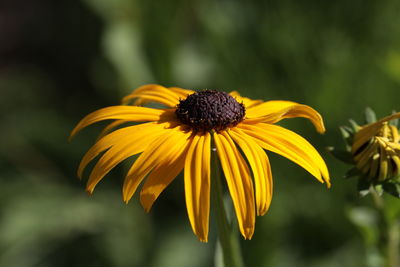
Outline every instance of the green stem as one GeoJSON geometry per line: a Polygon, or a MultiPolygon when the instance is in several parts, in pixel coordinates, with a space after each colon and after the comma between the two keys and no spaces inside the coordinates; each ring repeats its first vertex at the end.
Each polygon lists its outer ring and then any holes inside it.
{"type": "Polygon", "coordinates": [[[375,207],[381,215],[382,212],[383,214],[384,208],[384,201],[383,199],[378,193],[373,185],[371,185],[369,189],[370,193],[371,193],[372,197],[375,207]]]}
{"type": "Polygon", "coordinates": [[[244,263],[242,257],[237,232],[233,230],[232,223],[229,223],[224,203],[223,196],[223,192],[221,180],[217,154],[215,148],[213,148],[212,153],[212,170],[211,185],[211,189],[213,200],[213,205],[216,217],[219,240],[223,252],[224,266],[227,267],[244,267],[244,263]]]}
{"type": "Polygon", "coordinates": [[[388,234],[388,262],[389,262],[388,266],[392,267],[396,267],[400,266],[400,220],[395,220],[390,226],[388,234]]]}
{"type": "Polygon", "coordinates": [[[386,261],[386,267],[399,267],[400,265],[399,253],[400,241],[400,224],[399,220],[388,220],[385,211],[385,204],[384,200],[378,193],[375,188],[371,185],[369,190],[372,196],[375,208],[377,210],[379,217],[379,237],[378,246],[380,250],[385,257],[386,261]]]}

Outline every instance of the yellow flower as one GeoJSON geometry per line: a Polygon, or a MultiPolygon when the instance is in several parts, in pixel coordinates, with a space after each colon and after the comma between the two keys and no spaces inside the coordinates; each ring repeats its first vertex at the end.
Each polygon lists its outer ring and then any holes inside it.
{"type": "Polygon", "coordinates": [[[357,132],[355,133],[351,150],[357,169],[370,178],[375,183],[381,182],[400,175],[400,138],[398,130],[396,126],[388,124],[389,121],[400,117],[400,113],[395,113],[382,119],[359,128],[357,132]]]}
{"type": "Polygon", "coordinates": [[[241,96],[236,92],[229,93],[207,90],[197,92],[174,87],[166,88],[159,85],[145,85],[135,90],[129,95],[123,98],[123,105],[108,107],[95,111],[82,119],[71,133],[71,137],[83,128],[93,123],[105,120],[115,120],[102,131],[102,137],[84,156],[78,169],[79,178],[88,163],[101,153],[105,151],[92,170],[87,185],[87,191],[91,193],[99,181],[113,168],[125,159],[136,154],[140,154],[129,170],[125,178],[123,188],[123,198],[125,202],[129,201],[143,180],[147,177],[140,192],[140,201],[145,210],[149,211],[154,202],[163,191],[183,169],[186,203],[188,215],[193,231],[201,241],[207,242],[210,204],[210,158],[213,139],[235,210],[240,230],[245,239],[250,239],[254,233],[255,215],[262,215],[267,212],[272,198],[272,177],[270,164],[264,149],[280,154],[304,168],[319,181],[330,186],[329,174],[325,162],[310,143],[295,133],[274,124],[285,118],[303,117],[309,119],[321,134],[325,131],[321,115],[309,106],[287,101],[269,101],[253,100],[241,96]],[[165,105],[167,109],[158,109],[139,106],[149,102],[155,102],[165,105]],[[128,122],[143,122],[112,131],[116,127],[128,122]],[[125,105],[133,101],[133,105],[125,105]]]}

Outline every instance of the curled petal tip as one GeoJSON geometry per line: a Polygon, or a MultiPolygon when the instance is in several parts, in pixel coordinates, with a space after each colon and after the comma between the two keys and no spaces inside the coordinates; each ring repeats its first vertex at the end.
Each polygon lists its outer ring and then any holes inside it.
{"type": "Polygon", "coordinates": [[[69,141],[67,142],[71,142],[72,140],[76,135],[79,131],[80,129],[79,130],[77,126],[75,126],[75,127],[70,133],[67,140],[69,141]]]}
{"type": "Polygon", "coordinates": [[[74,130],[72,130],[67,139],[68,142],[71,142],[73,138],[74,138],[76,133],[75,134],[74,130]]]}
{"type": "Polygon", "coordinates": [[[200,242],[207,243],[208,241],[208,236],[198,236],[200,242]]]}
{"type": "Polygon", "coordinates": [[[245,240],[251,240],[254,233],[254,228],[245,228],[243,233],[242,233],[245,240]]]}
{"type": "Polygon", "coordinates": [[[123,200],[125,204],[128,204],[130,200],[130,196],[129,198],[125,192],[123,192],[123,200]]]}
{"type": "Polygon", "coordinates": [[[331,183],[329,179],[328,180],[326,179],[323,181],[325,182],[328,189],[332,188],[331,187],[331,183]]]}
{"type": "Polygon", "coordinates": [[[318,114],[318,116],[319,120],[315,122],[313,122],[314,125],[318,133],[323,134],[326,132],[326,128],[325,127],[324,122],[321,115],[318,114]]]}
{"type": "Polygon", "coordinates": [[[86,191],[88,195],[92,195],[94,190],[93,188],[86,188],[86,191]]]}
{"type": "Polygon", "coordinates": [[[143,199],[142,194],[140,199],[141,205],[143,209],[146,213],[149,213],[152,207],[152,205],[149,205],[149,204],[145,202],[144,197],[143,199]]]}
{"type": "Polygon", "coordinates": [[[247,235],[243,237],[245,238],[243,239],[247,240],[251,240],[253,235],[253,233],[249,234],[245,234],[247,235]]]}
{"type": "Polygon", "coordinates": [[[267,208],[263,208],[262,210],[256,212],[258,213],[257,216],[264,216],[267,212],[269,207],[265,207],[267,208]]]}

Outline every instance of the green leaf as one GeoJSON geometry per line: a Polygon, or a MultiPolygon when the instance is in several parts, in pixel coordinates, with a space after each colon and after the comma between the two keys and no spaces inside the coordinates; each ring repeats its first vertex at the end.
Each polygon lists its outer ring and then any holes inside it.
{"type": "Polygon", "coordinates": [[[358,131],[360,127],[357,122],[352,119],[349,119],[349,122],[351,125],[353,132],[357,132],[358,131]]]}
{"type": "Polygon", "coordinates": [[[353,129],[347,126],[340,126],[339,128],[342,134],[343,138],[347,138],[354,135],[354,133],[353,129]]]}
{"type": "Polygon", "coordinates": [[[354,133],[353,129],[347,126],[340,126],[339,129],[346,144],[346,149],[350,151],[351,150],[352,140],[353,142],[354,133]]]}
{"type": "Polygon", "coordinates": [[[388,182],[382,184],[383,190],[388,193],[397,198],[400,198],[400,184],[396,183],[388,182]]]}
{"type": "Polygon", "coordinates": [[[368,106],[365,110],[365,120],[367,124],[368,124],[376,122],[377,118],[376,120],[376,115],[374,111],[369,107],[368,106]]]}
{"type": "Polygon", "coordinates": [[[343,150],[339,150],[334,148],[335,147],[327,147],[327,151],[333,155],[336,158],[346,163],[350,164],[354,164],[353,158],[351,153],[347,151],[343,150]]]}

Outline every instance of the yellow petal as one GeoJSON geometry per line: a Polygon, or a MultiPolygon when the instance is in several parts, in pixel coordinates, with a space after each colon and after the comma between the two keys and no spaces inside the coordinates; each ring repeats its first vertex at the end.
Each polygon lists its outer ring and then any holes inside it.
{"type": "MultiPolygon", "coordinates": [[[[264,207],[260,209],[260,216],[264,215],[264,212],[267,212],[268,209],[272,200],[273,190],[273,183],[271,165],[269,159],[267,155],[263,149],[258,149],[252,148],[255,149],[258,153],[258,155],[261,160],[262,165],[262,169],[264,170],[267,179],[267,183],[266,185],[268,190],[267,193],[267,200],[264,207]]],[[[248,140],[252,140],[253,141],[250,137],[248,140]]],[[[242,138],[245,138],[244,134],[242,138]]],[[[254,144],[257,145],[259,144],[254,144]]]]}
{"type": "Polygon", "coordinates": [[[364,128],[361,132],[361,130],[356,133],[353,139],[354,141],[352,147],[352,152],[353,154],[357,153],[357,150],[366,143],[374,136],[380,131],[381,127],[382,126],[378,124],[374,125],[375,126],[364,128]]]}
{"type": "Polygon", "coordinates": [[[146,149],[138,158],[134,163],[128,172],[127,176],[125,178],[123,188],[123,198],[126,203],[129,201],[135,192],[138,186],[146,175],[156,166],[161,162],[164,157],[168,157],[169,155],[178,151],[182,151],[182,147],[186,144],[189,133],[183,132],[180,127],[176,127],[178,128],[164,130],[164,133],[146,148],[146,149]]]}
{"type": "Polygon", "coordinates": [[[264,215],[267,211],[270,205],[272,198],[272,174],[270,165],[269,160],[266,154],[260,146],[254,141],[250,138],[246,138],[246,135],[241,134],[240,131],[236,131],[233,129],[229,133],[232,138],[239,146],[243,152],[247,159],[251,167],[253,173],[255,185],[255,194],[257,213],[258,216],[264,215]]]}
{"type": "Polygon", "coordinates": [[[198,134],[194,136],[188,151],[185,163],[184,177],[185,187],[185,194],[187,210],[190,223],[194,232],[203,243],[208,241],[209,218],[210,200],[210,135],[207,131],[205,134],[198,134]]]}
{"type": "Polygon", "coordinates": [[[355,153],[358,149],[379,132],[379,131],[385,122],[398,118],[400,118],[400,112],[391,115],[383,118],[374,123],[369,124],[365,125],[355,134],[354,138],[354,142],[352,146],[352,153],[355,153]]]}
{"type": "Polygon", "coordinates": [[[394,166],[393,167],[394,172],[394,176],[399,176],[400,174],[400,158],[396,153],[392,152],[391,154],[390,152],[390,156],[393,161],[394,166]]]}
{"type": "Polygon", "coordinates": [[[186,89],[184,89],[176,87],[169,87],[168,89],[172,91],[180,97],[178,98],[185,99],[186,99],[188,95],[190,95],[194,93],[195,93],[195,91],[186,89]]]}
{"type": "Polygon", "coordinates": [[[219,159],[220,159],[221,165],[224,172],[228,187],[234,206],[240,230],[245,239],[251,239],[254,232],[255,218],[255,209],[253,185],[251,179],[249,170],[246,163],[240,154],[230,137],[223,130],[222,134],[216,133],[213,135],[219,159]]]}
{"type": "Polygon", "coordinates": [[[143,105],[147,104],[151,102],[159,103],[164,105],[168,107],[175,107],[179,102],[176,101],[164,96],[156,96],[148,94],[142,94],[138,93],[136,94],[131,94],[130,96],[133,98],[137,98],[137,99],[134,103],[134,105],[143,105]]]}
{"type": "Polygon", "coordinates": [[[318,132],[322,133],[325,132],[325,129],[322,117],[317,111],[312,108],[308,106],[289,101],[268,101],[259,105],[246,109],[246,123],[257,123],[261,122],[268,123],[275,123],[283,119],[301,117],[309,119],[314,125],[318,132]]]}
{"type": "Polygon", "coordinates": [[[119,126],[130,121],[124,120],[116,120],[110,123],[105,127],[102,130],[98,136],[98,140],[106,135],[114,129],[119,126]]]}
{"type": "Polygon", "coordinates": [[[380,160],[379,175],[378,180],[380,181],[384,181],[388,175],[389,164],[386,151],[384,147],[385,146],[380,146],[380,160]]]}
{"type": "MultiPolygon", "coordinates": [[[[121,137],[117,140],[111,140],[118,136],[114,135],[108,139],[109,143],[103,141],[103,143],[109,145],[110,141],[115,141],[111,148],[101,157],[94,167],[89,177],[87,184],[87,191],[92,193],[95,187],[100,180],[112,169],[122,161],[129,157],[142,152],[155,140],[166,132],[171,130],[166,129],[159,125],[150,125],[145,127],[138,127],[132,126],[135,132],[121,137]]],[[[92,153],[87,157],[92,157],[96,153],[92,153]]]]}
{"type": "Polygon", "coordinates": [[[392,138],[394,143],[399,143],[400,139],[399,132],[398,133],[398,128],[393,125],[389,125],[391,132],[392,138]]]}
{"type": "Polygon", "coordinates": [[[299,135],[280,126],[262,123],[254,125],[248,125],[244,123],[237,125],[243,132],[252,137],[253,137],[256,142],[265,149],[281,155],[285,157],[299,165],[309,172],[322,183],[325,181],[330,188],[330,180],[328,171],[325,163],[319,154],[311,144],[299,135]]]}
{"type": "Polygon", "coordinates": [[[246,109],[260,104],[264,102],[261,100],[253,100],[249,98],[241,96],[237,91],[231,91],[233,92],[228,93],[238,101],[236,102],[243,103],[246,109]]]}
{"type": "Polygon", "coordinates": [[[378,152],[372,156],[371,161],[371,166],[369,172],[369,176],[372,177],[377,177],[377,174],[380,162],[380,156],[378,152]]]}
{"type": "Polygon", "coordinates": [[[161,134],[167,124],[157,124],[152,122],[128,127],[117,130],[105,136],[95,143],[87,152],[82,159],[80,164],[78,168],[78,177],[81,178],[84,170],[88,163],[91,161],[102,152],[108,149],[118,143],[132,140],[141,141],[141,139],[146,137],[148,134],[157,133],[161,134]]]}
{"type": "Polygon", "coordinates": [[[366,149],[361,152],[354,157],[355,162],[356,160],[356,165],[359,170],[361,170],[365,169],[365,171],[368,171],[371,165],[370,159],[371,161],[373,156],[377,151],[378,151],[379,147],[378,141],[370,142],[366,149]]]}
{"type": "Polygon", "coordinates": [[[71,138],[79,131],[85,127],[91,124],[104,120],[114,119],[118,120],[137,121],[135,122],[144,121],[157,121],[165,117],[173,117],[174,113],[174,110],[156,109],[143,107],[131,106],[114,106],[110,107],[106,107],[89,114],[82,119],[72,131],[70,137],[71,138]]]}
{"type": "Polygon", "coordinates": [[[141,105],[145,104],[149,102],[155,102],[163,104],[169,107],[175,107],[179,102],[179,95],[173,91],[166,88],[160,85],[154,84],[145,85],[140,87],[136,89],[130,94],[126,96],[122,99],[122,104],[126,104],[133,99],[137,99],[134,104],[137,105],[141,105]]]}
{"type": "Polygon", "coordinates": [[[164,105],[168,107],[174,107],[179,103],[178,99],[179,99],[177,95],[176,95],[172,92],[168,91],[168,89],[165,89],[168,93],[156,91],[152,92],[135,92],[123,98],[122,102],[123,104],[127,104],[130,100],[135,99],[134,105],[143,105],[148,103],[151,102],[159,103],[164,105]],[[173,96],[169,94],[174,94],[173,96]]]}
{"type": "Polygon", "coordinates": [[[149,212],[152,206],[158,197],[163,191],[175,178],[182,170],[185,163],[185,159],[190,142],[189,140],[184,146],[181,151],[177,151],[161,159],[160,163],[153,169],[147,178],[144,184],[140,193],[140,200],[142,205],[146,212],[149,212]]]}

